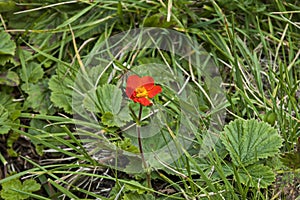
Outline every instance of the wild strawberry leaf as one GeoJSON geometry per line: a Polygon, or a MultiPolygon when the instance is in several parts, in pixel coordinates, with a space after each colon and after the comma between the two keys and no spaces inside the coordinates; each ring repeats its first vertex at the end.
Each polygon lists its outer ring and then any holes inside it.
{"type": "Polygon", "coordinates": [[[282,139],[275,129],[268,124],[264,122],[259,122],[255,120],[244,120],[238,119],[228,124],[230,125],[225,126],[224,131],[221,135],[222,142],[225,146],[231,157],[233,163],[237,166],[246,166],[252,164],[256,162],[260,159],[269,157],[274,155],[279,152],[279,149],[282,145],[282,139]]]}

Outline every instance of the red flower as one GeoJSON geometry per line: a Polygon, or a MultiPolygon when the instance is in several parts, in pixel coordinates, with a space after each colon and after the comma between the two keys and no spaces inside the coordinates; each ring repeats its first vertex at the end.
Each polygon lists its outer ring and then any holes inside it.
{"type": "Polygon", "coordinates": [[[126,95],[135,102],[139,103],[142,105],[147,106],[152,105],[152,103],[149,99],[162,92],[162,88],[158,85],[154,85],[154,80],[152,77],[148,76],[140,77],[136,75],[131,75],[127,80],[126,91],[126,95]]]}

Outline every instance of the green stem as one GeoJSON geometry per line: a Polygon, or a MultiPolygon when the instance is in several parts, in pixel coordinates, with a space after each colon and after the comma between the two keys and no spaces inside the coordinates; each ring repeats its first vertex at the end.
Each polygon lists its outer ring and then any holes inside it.
{"type": "Polygon", "coordinates": [[[152,188],[151,183],[151,177],[149,169],[148,171],[148,166],[145,159],[142,146],[141,135],[141,130],[140,132],[141,124],[142,108],[143,108],[141,104],[140,105],[139,113],[138,117],[137,130],[138,144],[141,157],[143,165],[145,169],[146,171],[147,169],[146,175],[147,183],[149,188],[152,188]]]}

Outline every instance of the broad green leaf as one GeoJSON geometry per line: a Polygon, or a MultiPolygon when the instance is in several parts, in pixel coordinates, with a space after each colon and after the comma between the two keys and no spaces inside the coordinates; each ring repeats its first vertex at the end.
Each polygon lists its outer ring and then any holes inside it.
{"type": "Polygon", "coordinates": [[[14,63],[13,56],[9,55],[0,55],[0,65],[4,65],[8,62],[14,63]]]}
{"type": "Polygon", "coordinates": [[[38,184],[35,180],[32,179],[28,179],[23,182],[23,186],[22,189],[27,192],[34,192],[40,190],[41,186],[42,185],[38,184]]]}
{"type": "Polygon", "coordinates": [[[50,91],[48,88],[48,80],[45,79],[40,82],[36,84],[31,84],[33,83],[28,84],[28,88],[27,89],[25,83],[22,88],[22,89],[25,87],[24,91],[28,94],[28,96],[25,101],[24,106],[25,107],[30,107],[36,112],[38,112],[42,114],[53,114],[55,111],[50,100],[50,91]]]}
{"type": "Polygon", "coordinates": [[[97,97],[100,102],[101,107],[104,113],[105,112],[113,112],[111,113],[116,114],[120,111],[121,107],[122,97],[122,90],[116,87],[118,86],[107,84],[103,86],[98,88],[96,92],[97,93],[97,97]]]}
{"type": "Polygon", "coordinates": [[[88,93],[84,99],[83,103],[86,109],[92,112],[97,113],[102,113],[101,120],[103,124],[108,126],[111,127],[115,126],[120,127],[125,125],[125,123],[131,120],[131,116],[129,114],[129,110],[128,105],[125,105],[121,110],[122,97],[122,93],[121,89],[120,89],[114,85],[105,84],[107,85],[100,86],[88,92],[88,93]]]}
{"type": "Polygon", "coordinates": [[[4,32],[0,32],[0,55],[9,55],[14,56],[15,54],[16,45],[15,44],[13,40],[12,42],[10,35],[8,33],[4,32]]]}
{"type": "Polygon", "coordinates": [[[35,83],[43,77],[44,73],[43,69],[42,69],[41,65],[35,62],[28,62],[26,68],[27,69],[22,69],[20,76],[23,81],[27,83],[35,83]]]}
{"type": "Polygon", "coordinates": [[[3,31],[1,31],[0,34],[0,65],[3,65],[9,61],[13,62],[13,56],[15,55],[15,51],[16,47],[15,43],[12,39],[11,41],[11,36],[7,33],[3,31]]]}
{"type": "Polygon", "coordinates": [[[282,144],[282,139],[275,129],[271,127],[271,126],[264,122],[259,122],[255,120],[244,120],[238,119],[228,124],[230,125],[225,126],[224,131],[221,135],[221,139],[232,159],[232,162],[237,166],[246,166],[254,163],[258,161],[259,159],[273,156],[278,153],[280,148],[282,144]]]}
{"type": "Polygon", "coordinates": [[[49,88],[52,92],[50,98],[51,100],[54,104],[56,106],[59,108],[63,108],[65,112],[72,114],[72,92],[73,92],[68,85],[71,86],[73,85],[73,81],[67,76],[64,78],[59,78],[61,77],[57,75],[53,75],[49,81],[49,88]]]}
{"type": "Polygon", "coordinates": [[[2,84],[10,86],[18,86],[19,84],[20,83],[18,74],[13,71],[9,71],[7,72],[1,73],[0,76],[0,84],[2,84]]]}
{"type": "Polygon", "coordinates": [[[0,193],[2,198],[5,200],[19,200],[28,199],[30,195],[19,192],[17,191],[20,191],[30,193],[40,190],[40,184],[38,184],[35,180],[31,179],[25,180],[22,184],[21,181],[18,179],[13,179],[11,180],[6,182],[2,184],[2,189],[0,193]]]}
{"type": "Polygon", "coordinates": [[[261,164],[255,164],[246,167],[246,172],[243,168],[238,171],[238,175],[240,180],[244,185],[248,185],[252,187],[262,188],[266,188],[270,185],[275,181],[275,175],[271,168],[267,166],[265,166],[261,164]]]}

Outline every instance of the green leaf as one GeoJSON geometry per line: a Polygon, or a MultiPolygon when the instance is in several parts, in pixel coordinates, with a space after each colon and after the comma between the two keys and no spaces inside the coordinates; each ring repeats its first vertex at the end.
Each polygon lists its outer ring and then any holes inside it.
{"type": "Polygon", "coordinates": [[[110,127],[114,126],[121,127],[125,125],[126,123],[127,122],[131,120],[131,118],[129,114],[129,110],[128,107],[124,107],[119,113],[114,114],[110,112],[107,112],[101,117],[102,123],[110,127]]]}
{"type": "Polygon", "coordinates": [[[113,114],[117,114],[120,110],[121,109],[122,93],[121,89],[117,88],[117,86],[109,84],[107,84],[101,87],[98,87],[97,92],[96,90],[98,101],[99,99],[101,107],[103,111],[104,112],[112,112],[113,114]]]}
{"type": "Polygon", "coordinates": [[[131,142],[130,138],[125,138],[125,139],[116,143],[116,146],[122,149],[123,150],[134,153],[139,153],[139,149],[131,143],[131,142]]]}
{"type": "Polygon", "coordinates": [[[14,56],[15,54],[16,45],[15,44],[11,39],[10,35],[8,33],[4,32],[0,32],[0,55],[9,55],[14,56]]]}
{"type": "Polygon", "coordinates": [[[39,64],[35,62],[28,62],[28,63],[25,69],[22,69],[20,76],[23,81],[27,83],[35,83],[42,78],[43,78],[44,72],[40,64],[39,64]]]}
{"type": "Polygon", "coordinates": [[[271,127],[271,126],[264,122],[259,122],[255,120],[244,120],[238,119],[228,124],[230,125],[225,126],[224,131],[221,135],[221,139],[232,159],[232,162],[237,166],[246,166],[252,164],[256,162],[262,158],[266,158],[270,156],[273,156],[280,151],[279,150],[282,144],[282,139],[275,129],[271,127]]]}
{"type": "Polygon", "coordinates": [[[28,179],[23,182],[23,187],[22,189],[27,192],[34,192],[40,190],[41,186],[41,185],[36,182],[36,181],[32,179],[28,179]]]}
{"type": "Polygon", "coordinates": [[[40,190],[41,186],[35,180],[31,179],[25,180],[22,185],[21,180],[16,179],[12,179],[12,180],[5,182],[2,185],[2,189],[0,193],[1,197],[5,200],[19,200],[28,199],[30,195],[22,193],[21,192],[31,193],[40,190]]]}
{"type": "Polygon", "coordinates": [[[123,196],[123,200],[131,200],[135,199],[144,200],[155,200],[155,197],[151,194],[139,194],[135,192],[132,192],[128,193],[123,196]]]}
{"type": "Polygon", "coordinates": [[[51,100],[54,104],[56,106],[59,108],[63,108],[66,113],[72,114],[72,93],[73,91],[67,86],[69,85],[73,85],[73,81],[67,76],[64,78],[59,78],[61,77],[57,75],[53,75],[49,81],[49,88],[52,92],[50,98],[51,100]]]}
{"type": "Polygon", "coordinates": [[[9,112],[0,104],[0,134],[4,134],[8,133],[11,127],[5,123],[9,123],[10,121],[8,117],[9,116],[9,112]]]}
{"type": "Polygon", "coordinates": [[[7,33],[2,31],[1,33],[0,31],[0,65],[5,65],[8,61],[13,62],[13,57],[15,54],[16,45],[14,41],[11,40],[11,36],[7,33]]]}
{"type": "Polygon", "coordinates": [[[100,86],[88,92],[83,101],[83,103],[86,109],[92,112],[97,113],[102,113],[101,122],[106,125],[110,127],[115,126],[119,127],[123,126],[127,122],[131,120],[131,118],[129,114],[129,109],[127,103],[121,110],[122,96],[122,91],[118,87],[114,85],[106,84],[107,85],[100,86]]]}
{"type": "Polygon", "coordinates": [[[20,83],[18,74],[13,71],[9,71],[7,72],[1,73],[0,76],[0,84],[2,84],[10,86],[18,86],[19,84],[20,83]]]}
{"type": "Polygon", "coordinates": [[[36,84],[31,84],[33,83],[28,84],[28,88],[26,88],[26,84],[22,85],[22,89],[28,94],[28,96],[25,101],[24,106],[25,107],[30,107],[36,112],[38,112],[42,114],[53,114],[55,111],[50,100],[50,91],[48,88],[48,80],[45,79],[40,82],[36,84]]]}
{"type": "Polygon", "coordinates": [[[261,164],[255,164],[246,167],[246,172],[244,169],[240,169],[238,172],[239,179],[244,185],[248,185],[252,187],[262,188],[266,188],[270,185],[275,181],[275,175],[271,168],[267,166],[265,166],[261,164]]]}

